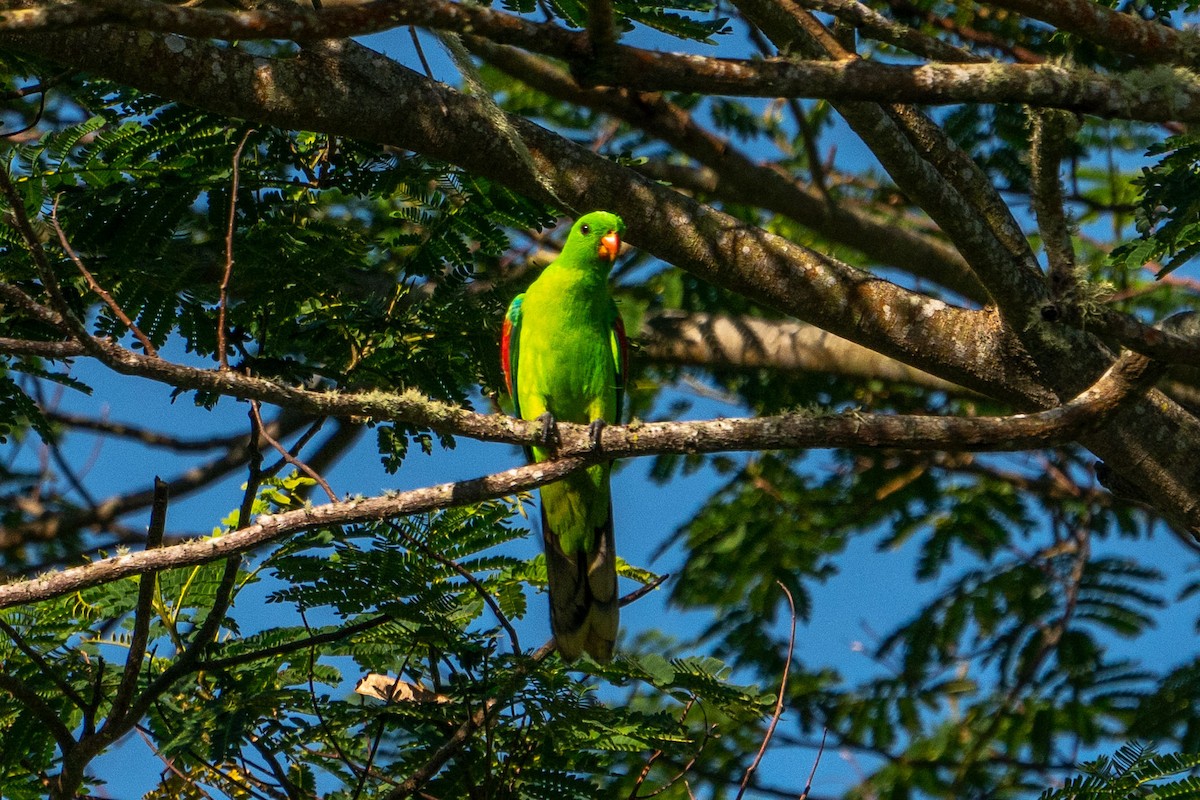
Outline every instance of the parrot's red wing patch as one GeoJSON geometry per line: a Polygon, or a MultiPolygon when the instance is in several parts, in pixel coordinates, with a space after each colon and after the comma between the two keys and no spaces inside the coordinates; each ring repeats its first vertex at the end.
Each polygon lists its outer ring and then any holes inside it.
{"type": "Polygon", "coordinates": [[[615,317],[614,326],[617,341],[618,349],[617,372],[618,370],[618,383],[623,389],[627,384],[628,378],[629,344],[624,324],[619,314],[615,317]]]}
{"type": "Polygon", "coordinates": [[[522,300],[525,295],[521,294],[513,299],[504,317],[501,340],[501,364],[507,389],[512,401],[515,415],[520,417],[520,410],[517,390],[519,379],[519,356],[522,300]]]}
{"type": "Polygon", "coordinates": [[[512,340],[513,325],[506,316],[503,323],[501,343],[501,357],[502,367],[509,395],[513,394],[513,384],[511,372],[511,368],[510,351],[512,340]]]}

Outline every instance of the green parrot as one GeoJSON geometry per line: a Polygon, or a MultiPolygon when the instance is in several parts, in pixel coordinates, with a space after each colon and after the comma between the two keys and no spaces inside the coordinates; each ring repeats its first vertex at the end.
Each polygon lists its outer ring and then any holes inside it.
{"type": "MultiPolygon", "coordinates": [[[[613,213],[595,211],[576,220],[560,253],[524,293],[513,299],[504,319],[501,348],[502,366],[517,417],[543,422],[543,445],[550,444],[558,420],[591,425],[592,440],[597,443],[604,424],[620,420],[627,369],[628,349],[624,328],[606,281],[620,248],[625,223],[613,213]]],[[[552,626],[561,656],[571,662],[585,651],[601,662],[611,658],[618,628],[618,600],[609,463],[602,463],[541,488],[541,522],[547,565],[552,626]]],[[[546,445],[527,448],[530,460],[543,461],[551,454],[546,445]]]]}

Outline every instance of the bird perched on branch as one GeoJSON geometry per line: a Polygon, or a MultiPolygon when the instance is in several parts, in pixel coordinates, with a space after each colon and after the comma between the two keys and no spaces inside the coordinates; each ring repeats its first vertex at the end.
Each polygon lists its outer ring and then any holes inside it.
{"type": "MultiPolygon", "coordinates": [[[[595,211],[576,220],[560,254],[525,292],[512,300],[505,317],[502,336],[502,366],[517,417],[543,422],[542,445],[526,448],[531,460],[540,461],[548,458],[558,420],[590,425],[595,445],[605,424],[619,422],[627,373],[628,348],[624,327],[608,289],[607,278],[620,249],[625,223],[613,213],[595,211]]],[[[552,626],[561,656],[571,662],[584,651],[602,662],[611,658],[618,627],[618,599],[610,479],[611,464],[607,462],[587,468],[540,489],[542,530],[547,564],[552,626]]]]}

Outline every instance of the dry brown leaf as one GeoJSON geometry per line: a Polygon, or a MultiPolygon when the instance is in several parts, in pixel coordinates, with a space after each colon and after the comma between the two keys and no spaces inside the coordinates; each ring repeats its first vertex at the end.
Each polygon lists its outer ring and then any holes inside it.
{"type": "Polygon", "coordinates": [[[420,685],[386,675],[373,673],[365,676],[356,684],[355,692],[362,695],[393,702],[414,702],[446,704],[452,701],[449,696],[434,692],[420,685]]]}

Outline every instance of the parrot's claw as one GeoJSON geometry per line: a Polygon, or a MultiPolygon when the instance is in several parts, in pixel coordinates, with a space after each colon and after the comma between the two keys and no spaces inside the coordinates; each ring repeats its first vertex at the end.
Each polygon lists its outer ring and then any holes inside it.
{"type": "Polygon", "coordinates": [[[605,420],[601,418],[596,418],[588,426],[589,437],[593,451],[597,451],[601,449],[601,439],[602,433],[607,424],[605,420]]]}
{"type": "Polygon", "coordinates": [[[552,412],[547,411],[537,417],[535,421],[541,423],[542,429],[540,433],[541,444],[546,447],[551,447],[561,442],[556,419],[552,412]]]}

